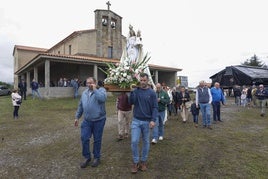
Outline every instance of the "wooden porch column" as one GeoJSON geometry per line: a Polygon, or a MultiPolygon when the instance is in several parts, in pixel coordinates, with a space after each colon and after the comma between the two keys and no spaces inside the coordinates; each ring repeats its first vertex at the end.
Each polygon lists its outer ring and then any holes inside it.
{"type": "Polygon", "coordinates": [[[45,62],[45,88],[49,88],[50,86],[50,62],[51,61],[47,60],[45,62]]]}
{"type": "Polygon", "coordinates": [[[159,82],[158,77],[158,70],[155,70],[155,83],[158,83],[159,82]]]}
{"type": "Polygon", "coordinates": [[[177,86],[177,78],[178,80],[177,72],[175,72],[174,77],[174,83],[175,85],[173,86],[177,86]]]}
{"type": "Polygon", "coordinates": [[[93,74],[94,78],[98,81],[98,65],[96,64],[94,64],[93,74]]]}
{"type": "MultiPolygon", "coordinates": [[[[25,78],[27,85],[27,89],[29,89],[31,87],[30,83],[31,85],[30,76],[30,72],[28,70],[26,73],[26,80],[25,78]]],[[[27,90],[27,91],[28,91],[29,90],[27,90]]]]}
{"type": "MultiPolygon", "coordinates": [[[[36,67],[34,67],[34,78],[37,83],[38,81],[38,68],[36,67]]],[[[32,80],[32,79],[31,78],[31,80],[32,80]]]]}

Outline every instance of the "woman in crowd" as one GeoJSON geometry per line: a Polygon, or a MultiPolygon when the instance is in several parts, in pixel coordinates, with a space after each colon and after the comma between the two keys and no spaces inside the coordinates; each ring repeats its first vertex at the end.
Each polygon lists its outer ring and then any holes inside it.
{"type": "Polygon", "coordinates": [[[180,106],[181,112],[181,116],[183,120],[184,124],[188,118],[189,114],[188,108],[189,109],[191,107],[190,100],[190,96],[188,92],[186,90],[184,86],[181,86],[180,88],[180,92],[178,96],[178,105],[180,106]]]}
{"type": "Polygon", "coordinates": [[[13,108],[14,106],[13,115],[14,119],[18,119],[18,114],[19,108],[21,104],[21,96],[19,94],[17,89],[15,89],[12,91],[12,95],[11,93],[13,108]]]}

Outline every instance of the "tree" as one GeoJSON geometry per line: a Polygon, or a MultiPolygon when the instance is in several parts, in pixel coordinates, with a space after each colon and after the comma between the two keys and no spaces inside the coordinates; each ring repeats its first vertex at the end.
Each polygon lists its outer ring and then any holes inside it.
{"type": "Polygon", "coordinates": [[[9,84],[5,82],[0,81],[0,85],[2,85],[6,86],[11,89],[13,88],[13,85],[9,84]]]}
{"type": "Polygon", "coordinates": [[[248,66],[260,67],[264,67],[263,68],[267,67],[265,63],[260,60],[259,57],[255,56],[257,55],[255,53],[254,56],[253,56],[249,59],[248,59],[244,62],[240,64],[248,66]]]}

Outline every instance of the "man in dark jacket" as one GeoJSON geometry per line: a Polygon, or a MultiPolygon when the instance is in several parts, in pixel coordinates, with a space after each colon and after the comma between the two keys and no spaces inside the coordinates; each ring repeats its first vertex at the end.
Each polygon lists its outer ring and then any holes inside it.
{"type": "Polygon", "coordinates": [[[179,106],[178,105],[178,101],[177,101],[179,93],[180,92],[178,92],[176,87],[173,87],[172,92],[173,103],[175,111],[174,110],[175,114],[176,115],[177,115],[179,106]]]}
{"type": "Polygon", "coordinates": [[[39,99],[41,99],[41,96],[39,92],[39,86],[38,81],[37,83],[35,79],[33,79],[31,83],[32,92],[32,96],[34,100],[36,95],[37,96],[38,96],[39,99]]]}
{"type": "Polygon", "coordinates": [[[19,82],[18,86],[20,93],[22,99],[26,100],[27,85],[27,84],[23,78],[20,83],[19,82]]]}
{"type": "Polygon", "coordinates": [[[132,91],[131,91],[129,100],[130,104],[134,105],[133,114],[133,119],[131,125],[131,144],[133,163],[131,170],[132,173],[137,173],[139,169],[143,171],[147,170],[146,164],[149,152],[150,146],[150,128],[153,128],[155,125],[155,121],[157,120],[158,106],[156,94],[151,88],[148,83],[149,81],[149,76],[145,73],[140,73],[140,86],[132,91]],[[139,151],[139,146],[140,137],[142,137],[142,152],[139,151]],[[139,156],[141,152],[141,157],[139,156]]]}
{"type": "Polygon", "coordinates": [[[239,106],[241,105],[241,91],[239,86],[234,86],[233,91],[235,100],[235,104],[239,106]]]}

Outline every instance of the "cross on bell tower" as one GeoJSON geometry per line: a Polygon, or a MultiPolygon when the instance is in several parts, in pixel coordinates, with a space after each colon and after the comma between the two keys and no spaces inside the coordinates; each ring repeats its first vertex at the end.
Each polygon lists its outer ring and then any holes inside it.
{"type": "Polygon", "coordinates": [[[111,3],[109,1],[106,3],[108,7],[108,10],[110,10],[111,3]]]}
{"type": "Polygon", "coordinates": [[[112,11],[110,5],[111,7],[111,0],[106,0],[105,4],[108,9],[108,11],[104,6],[104,9],[98,9],[94,11],[95,13],[95,29],[97,30],[96,39],[97,40],[96,45],[96,55],[99,57],[111,58],[120,59],[122,55],[122,50],[123,48],[122,43],[124,42],[122,36],[122,17],[112,11]]]}

